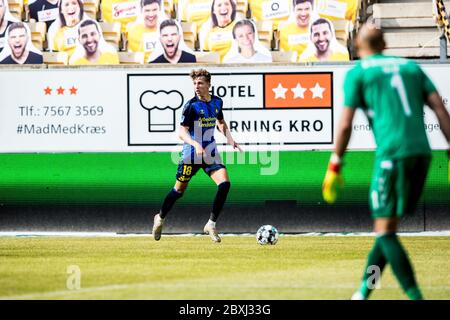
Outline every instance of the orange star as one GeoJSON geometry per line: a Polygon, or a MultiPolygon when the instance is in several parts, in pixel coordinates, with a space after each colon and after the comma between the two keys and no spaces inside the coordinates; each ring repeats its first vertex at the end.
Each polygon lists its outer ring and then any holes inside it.
{"type": "Polygon", "coordinates": [[[58,95],[63,95],[65,90],[65,89],[60,86],[61,87],[57,88],[57,91],[58,95]]]}
{"type": "Polygon", "coordinates": [[[70,90],[70,94],[72,95],[76,95],[77,94],[77,90],[79,90],[73,86],[71,86],[73,87],[68,90],[70,90]]]}
{"type": "Polygon", "coordinates": [[[47,86],[48,87],[44,88],[45,95],[51,95],[52,89],[51,88],[47,86]]]}

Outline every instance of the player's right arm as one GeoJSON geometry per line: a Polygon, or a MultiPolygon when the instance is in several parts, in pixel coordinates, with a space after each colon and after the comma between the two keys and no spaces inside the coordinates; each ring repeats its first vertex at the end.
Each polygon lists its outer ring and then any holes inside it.
{"type": "Polygon", "coordinates": [[[347,74],[344,83],[344,107],[339,122],[335,146],[334,151],[330,159],[325,177],[322,186],[322,194],[325,201],[329,203],[334,203],[337,198],[338,190],[343,187],[344,182],[341,174],[342,162],[342,158],[348,145],[352,131],[352,122],[355,114],[356,108],[361,105],[361,80],[360,82],[361,73],[360,69],[352,68],[347,74]]]}
{"type": "Polygon", "coordinates": [[[194,110],[191,104],[191,101],[188,101],[183,108],[181,120],[179,131],[179,138],[184,142],[194,147],[198,156],[202,155],[205,152],[201,144],[193,139],[192,138],[189,131],[194,125],[196,115],[194,110]]]}
{"type": "Polygon", "coordinates": [[[189,127],[181,125],[179,129],[179,138],[184,142],[194,147],[198,156],[200,156],[205,153],[205,151],[201,144],[196,141],[193,139],[192,138],[189,132],[189,127]]]}

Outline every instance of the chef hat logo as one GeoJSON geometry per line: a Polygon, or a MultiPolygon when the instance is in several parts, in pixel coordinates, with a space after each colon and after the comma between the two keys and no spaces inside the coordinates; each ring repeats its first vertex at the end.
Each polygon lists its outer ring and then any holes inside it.
{"type": "Polygon", "coordinates": [[[183,96],[179,91],[175,90],[168,91],[162,90],[155,91],[147,90],[140,95],[140,102],[141,106],[148,111],[148,128],[149,132],[171,132],[175,131],[175,113],[183,104],[184,100],[183,96]]]}

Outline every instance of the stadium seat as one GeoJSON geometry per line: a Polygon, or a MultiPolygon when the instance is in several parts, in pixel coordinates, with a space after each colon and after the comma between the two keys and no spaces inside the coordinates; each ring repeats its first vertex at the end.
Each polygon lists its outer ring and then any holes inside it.
{"type": "Polygon", "coordinates": [[[248,0],[236,0],[236,11],[243,14],[246,18],[247,17],[248,9],[248,0]]]}
{"type": "Polygon", "coordinates": [[[15,17],[21,21],[23,21],[24,15],[24,4],[23,0],[8,0],[8,5],[10,13],[15,17]]]}
{"type": "Polygon", "coordinates": [[[86,13],[93,19],[98,20],[98,19],[100,15],[99,10],[100,4],[100,0],[83,0],[83,5],[85,13],[86,13]]]}
{"type": "Polygon", "coordinates": [[[207,63],[216,64],[220,64],[220,54],[217,52],[195,52],[196,60],[197,58],[197,63],[204,63],[209,64],[207,63]]]}
{"type": "Polygon", "coordinates": [[[47,30],[45,22],[29,22],[28,25],[30,29],[32,42],[35,46],[37,48],[42,51],[45,49],[46,32],[47,30]]]}
{"type": "Polygon", "coordinates": [[[121,26],[120,22],[114,22],[110,23],[106,22],[99,22],[100,26],[102,30],[103,36],[106,42],[107,42],[111,44],[118,50],[120,49],[121,33],[121,26]]]}
{"type": "Polygon", "coordinates": [[[197,45],[197,27],[196,23],[185,22],[181,22],[181,26],[183,31],[183,37],[186,44],[187,45],[193,50],[195,50],[197,45]]]}
{"type": "Polygon", "coordinates": [[[119,60],[120,64],[143,64],[146,62],[144,61],[145,53],[143,52],[118,52],[119,56],[119,60]]]}
{"type": "Polygon", "coordinates": [[[266,21],[260,21],[256,22],[256,26],[259,40],[269,49],[271,49],[272,45],[273,33],[273,22],[269,20],[264,20],[266,21]]]}
{"type": "MultiPolygon", "coordinates": [[[[385,33],[386,47],[387,47],[386,54],[396,55],[413,58],[414,57],[435,57],[439,56],[439,49],[440,43],[439,41],[440,33],[435,24],[433,18],[433,11],[432,2],[419,2],[410,0],[402,3],[374,3],[371,9],[372,15],[368,17],[368,20],[373,22],[382,27],[385,33]]],[[[370,14],[368,7],[368,14],[370,14]]]]}
{"type": "Polygon", "coordinates": [[[174,0],[164,0],[164,10],[167,16],[167,17],[171,18],[175,18],[174,11],[174,0]]]}
{"type": "Polygon", "coordinates": [[[67,52],[43,52],[43,60],[45,64],[54,65],[68,65],[69,56],[67,52]]]}
{"type": "Polygon", "coordinates": [[[347,42],[349,38],[351,31],[352,33],[353,26],[352,22],[347,20],[331,20],[335,30],[335,34],[336,38],[342,45],[347,46],[347,42]]]}
{"type": "Polygon", "coordinates": [[[293,63],[297,62],[298,55],[296,51],[285,51],[287,52],[279,51],[272,51],[272,56],[273,62],[278,62],[293,63]]]}

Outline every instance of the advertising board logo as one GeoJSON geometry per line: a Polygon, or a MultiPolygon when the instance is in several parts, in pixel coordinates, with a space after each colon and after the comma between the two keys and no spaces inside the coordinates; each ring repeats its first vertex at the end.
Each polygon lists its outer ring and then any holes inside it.
{"type": "MultiPolygon", "coordinates": [[[[261,73],[212,73],[210,93],[222,99],[224,118],[235,140],[242,144],[255,145],[306,145],[331,144],[333,137],[333,72],[261,73]]],[[[182,143],[177,134],[177,128],[181,122],[183,106],[194,95],[192,81],[187,74],[128,74],[128,146],[176,146],[182,143]]],[[[217,144],[226,144],[226,140],[219,134],[215,136],[217,144]]],[[[209,112],[203,106],[198,110],[200,118],[209,112]]]]}
{"type": "Polygon", "coordinates": [[[269,74],[265,76],[265,80],[266,108],[332,108],[332,75],[329,73],[322,73],[320,74],[269,74]]]}
{"type": "Polygon", "coordinates": [[[141,106],[148,111],[148,132],[173,132],[176,128],[176,110],[182,107],[184,100],[183,95],[177,90],[166,91],[162,90],[157,91],[147,90],[142,93],[139,100],[141,106]]]}

